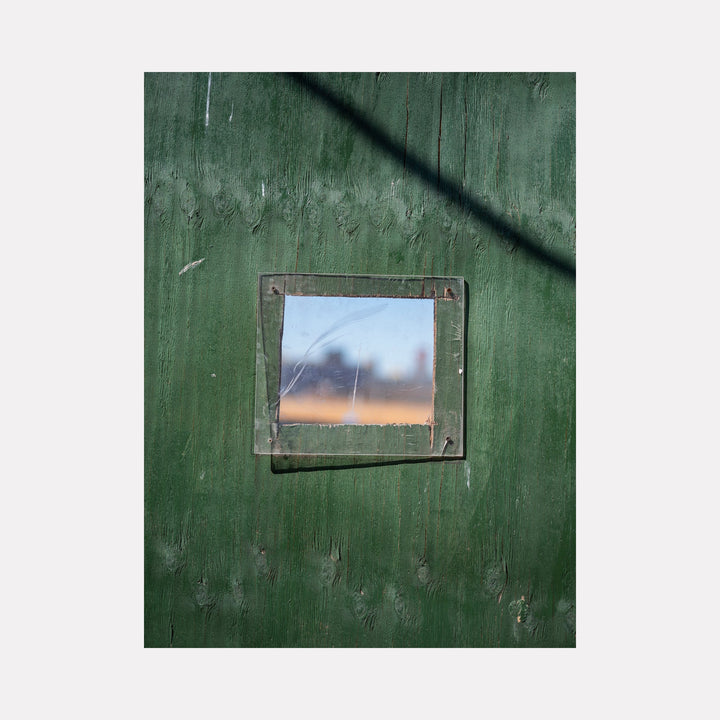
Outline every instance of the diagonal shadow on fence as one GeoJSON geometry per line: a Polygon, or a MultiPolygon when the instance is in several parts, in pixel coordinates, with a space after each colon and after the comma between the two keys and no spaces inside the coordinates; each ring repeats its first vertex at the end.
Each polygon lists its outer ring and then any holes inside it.
{"type": "Polygon", "coordinates": [[[300,73],[285,73],[288,78],[322,101],[345,120],[353,124],[357,130],[363,134],[385,152],[394,158],[408,170],[433,185],[437,179],[437,191],[472,214],[496,234],[497,239],[505,241],[519,248],[530,256],[554,268],[561,273],[575,281],[575,266],[566,259],[544,249],[538,241],[516,228],[496,211],[467,195],[458,184],[445,177],[393,140],[381,127],[362,116],[359,111],[324,87],[311,76],[300,73]]]}

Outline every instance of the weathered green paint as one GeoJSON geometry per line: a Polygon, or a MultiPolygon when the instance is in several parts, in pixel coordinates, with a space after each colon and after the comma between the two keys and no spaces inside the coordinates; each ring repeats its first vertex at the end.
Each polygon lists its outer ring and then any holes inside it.
{"type": "Polygon", "coordinates": [[[146,75],[145,98],[145,645],[149,646],[573,646],[575,641],[575,294],[574,277],[525,249],[522,238],[571,263],[575,253],[575,79],[573,74],[332,74],[313,79],[349,103],[396,144],[397,154],[292,78],[261,74],[212,74],[207,124],[208,73],[146,75]],[[354,462],[304,466],[253,454],[257,273],[298,272],[459,276],[467,281],[466,459],[385,464],[354,462]],[[490,208],[506,227],[477,214],[479,206],[490,208]],[[419,165],[435,170],[420,178],[419,165]],[[179,275],[190,261],[205,260],[179,275]]]}

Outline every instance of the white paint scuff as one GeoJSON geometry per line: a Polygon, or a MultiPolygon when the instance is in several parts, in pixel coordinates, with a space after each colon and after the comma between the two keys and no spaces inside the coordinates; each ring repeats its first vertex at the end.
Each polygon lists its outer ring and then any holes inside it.
{"type": "Polygon", "coordinates": [[[203,262],[206,258],[202,258],[200,259],[189,263],[180,270],[178,274],[179,276],[181,275],[190,269],[198,265],[203,262]]]}
{"type": "Polygon", "coordinates": [[[209,73],[208,81],[208,85],[206,105],[205,126],[208,127],[209,123],[209,111],[210,99],[211,77],[211,73],[209,73]]]}

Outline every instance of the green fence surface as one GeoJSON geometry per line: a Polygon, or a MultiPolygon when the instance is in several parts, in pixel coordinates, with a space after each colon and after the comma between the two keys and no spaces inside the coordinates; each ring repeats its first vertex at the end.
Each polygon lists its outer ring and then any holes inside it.
{"type": "Polygon", "coordinates": [[[311,75],[207,73],[145,75],[145,559],[145,646],[155,647],[575,647],[575,74],[333,74],[311,75]],[[260,271],[464,277],[466,282],[465,458],[440,461],[300,463],[253,455],[257,278],[260,271]]]}

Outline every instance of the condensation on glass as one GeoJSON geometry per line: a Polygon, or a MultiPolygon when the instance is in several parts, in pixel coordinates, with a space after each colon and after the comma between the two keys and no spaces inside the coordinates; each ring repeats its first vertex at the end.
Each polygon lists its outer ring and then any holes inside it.
{"type": "Polygon", "coordinates": [[[255,453],[279,455],[357,455],[399,457],[459,457],[463,455],[464,383],[464,280],[460,278],[288,274],[260,274],[258,288],[255,430],[255,453]]]}

